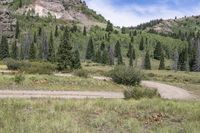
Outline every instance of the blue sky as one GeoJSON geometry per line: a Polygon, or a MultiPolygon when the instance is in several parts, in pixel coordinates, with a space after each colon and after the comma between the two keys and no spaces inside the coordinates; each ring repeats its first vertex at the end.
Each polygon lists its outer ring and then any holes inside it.
{"type": "Polygon", "coordinates": [[[195,15],[200,15],[200,0],[86,0],[86,2],[88,6],[104,16],[107,20],[109,20],[117,26],[135,26],[141,23],[147,22],[154,19],[158,19],[161,18],[166,19],[175,18],[175,16],[180,17],[195,15]]]}

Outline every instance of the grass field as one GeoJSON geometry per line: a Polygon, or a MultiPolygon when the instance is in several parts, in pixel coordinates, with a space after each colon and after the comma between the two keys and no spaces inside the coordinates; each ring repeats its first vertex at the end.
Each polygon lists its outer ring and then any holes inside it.
{"type": "Polygon", "coordinates": [[[28,132],[31,133],[40,132],[53,133],[57,132],[62,133],[66,132],[69,133],[91,133],[96,132],[103,133],[107,132],[111,133],[130,132],[138,133],[145,132],[152,132],[163,133],[170,132],[174,133],[178,132],[189,133],[198,133],[200,130],[200,102],[168,101],[169,100],[154,99],[150,100],[148,99],[144,99],[139,101],[129,100],[131,101],[119,100],[72,100],[46,100],[42,99],[34,100],[8,100],[0,100],[0,132],[7,133],[24,133],[28,132]]]}

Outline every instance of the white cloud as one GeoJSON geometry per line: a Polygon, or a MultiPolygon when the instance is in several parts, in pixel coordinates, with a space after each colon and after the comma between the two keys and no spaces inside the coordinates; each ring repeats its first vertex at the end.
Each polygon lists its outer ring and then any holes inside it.
{"type": "MultiPolygon", "coordinates": [[[[174,18],[175,16],[180,17],[194,15],[196,15],[200,13],[198,3],[196,7],[195,7],[189,11],[188,11],[181,9],[172,9],[164,3],[170,0],[164,0],[166,1],[158,4],[150,5],[142,5],[132,4],[124,6],[114,6],[111,1],[113,0],[86,0],[88,6],[96,11],[98,12],[96,13],[102,14],[106,19],[111,21],[114,25],[119,26],[135,26],[142,23],[150,21],[150,20],[163,18],[164,19],[174,18]]],[[[180,0],[176,0],[176,3],[180,2],[180,0]]]]}

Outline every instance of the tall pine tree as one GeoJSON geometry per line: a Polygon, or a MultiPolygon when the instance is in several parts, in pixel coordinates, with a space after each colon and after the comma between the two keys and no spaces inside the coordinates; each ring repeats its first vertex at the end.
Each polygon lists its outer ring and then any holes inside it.
{"type": "Polygon", "coordinates": [[[149,51],[147,51],[144,59],[144,69],[149,70],[151,70],[151,63],[150,58],[149,51]]]}
{"type": "Polygon", "coordinates": [[[81,67],[80,55],[78,50],[75,50],[73,53],[72,66],[73,69],[80,69],[81,67]]]}
{"type": "Polygon", "coordinates": [[[11,54],[11,58],[16,59],[17,59],[18,55],[18,51],[17,42],[15,41],[12,45],[11,54]]]}
{"type": "Polygon", "coordinates": [[[15,38],[18,39],[20,32],[19,26],[19,22],[17,20],[16,25],[15,38]]]}
{"type": "Polygon", "coordinates": [[[9,56],[9,49],[7,37],[3,35],[1,40],[0,47],[0,58],[1,60],[5,58],[8,58],[9,56]]]}
{"type": "Polygon", "coordinates": [[[58,35],[58,26],[56,24],[54,35],[56,37],[58,37],[59,33],[58,35]]]}
{"type": "Polygon", "coordinates": [[[68,70],[72,69],[73,65],[72,67],[72,47],[70,43],[70,33],[68,27],[66,27],[62,38],[61,41],[61,42],[58,49],[57,62],[58,68],[59,70],[63,70],[67,69],[68,70]]]}
{"type": "Polygon", "coordinates": [[[93,40],[91,37],[88,43],[86,54],[86,59],[91,60],[93,60],[95,56],[94,45],[93,44],[93,40]]]}
{"type": "Polygon", "coordinates": [[[31,43],[29,53],[29,59],[32,60],[36,59],[36,49],[34,43],[31,43]]]}
{"type": "Polygon", "coordinates": [[[53,34],[51,31],[50,35],[49,44],[48,52],[48,56],[47,60],[51,62],[55,62],[55,52],[54,45],[53,34]]]}
{"type": "Polygon", "coordinates": [[[163,50],[162,49],[161,43],[159,42],[157,42],[154,52],[154,59],[159,60],[160,60],[161,55],[163,50]]]}
{"type": "Polygon", "coordinates": [[[108,32],[112,32],[113,30],[113,25],[109,20],[107,23],[106,31],[108,32]]]}
{"type": "Polygon", "coordinates": [[[83,33],[84,36],[87,36],[87,31],[86,26],[84,26],[83,33]]]}
{"type": "Polygon", "coordinates": [[[162,49],[161,53],[160,60],[159,70],[164,70],[165,68],[165,62],[164,51],[162,49]]]}
{"type": "Polygon", "coordinates": [[[144,49],[144,38],[142,37],[140,41],[139,50],[143,51],[144,49]]]}

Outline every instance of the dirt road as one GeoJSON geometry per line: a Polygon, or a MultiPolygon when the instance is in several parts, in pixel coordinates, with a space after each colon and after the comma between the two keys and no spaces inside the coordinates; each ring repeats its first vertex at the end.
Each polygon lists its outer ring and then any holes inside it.
{"type": "Polygon", "coordinates": [[[175,99],[184,100],[195,99],[196,97],[187,91],[181,88],[180,88],[173,86],[169,85],[156,82],[150,81],[142,81],[141,85],[145,87],[157,89],[162,98],[169,99],[175,99]]]}

